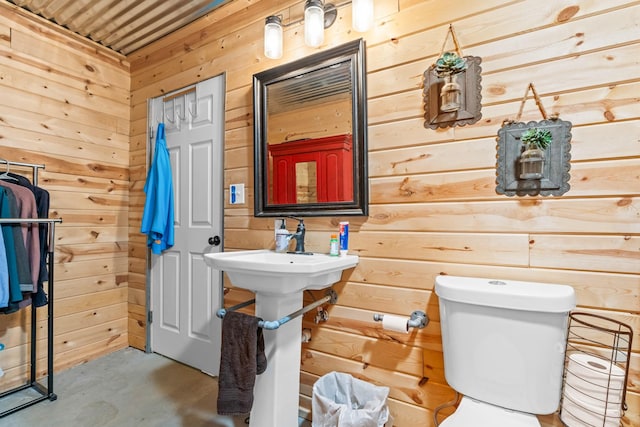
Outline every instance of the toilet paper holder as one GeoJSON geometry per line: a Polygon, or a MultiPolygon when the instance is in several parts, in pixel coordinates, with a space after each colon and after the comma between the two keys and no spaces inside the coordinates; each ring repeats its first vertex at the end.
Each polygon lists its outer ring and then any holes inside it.
{"type": "Polygon", "coordinates": [[[588,425],[617,426],[627,409],[626,396],[633,333],[632,327],[613,319],[591,313],[572,312],[569,317],[562,392],[560,417],[564,424],[570,427],[588,425]]]}
{"type": "MultiPolygon", "coordinates": [[[[409,318],[408,323],[408,327],[422,329],[428,324],[429,320],[425,312],[418,310],[412,312],[409,318]]],[[[374,313],[373,320],[378,322],[382,322],[385,314],[374,313]]]]}

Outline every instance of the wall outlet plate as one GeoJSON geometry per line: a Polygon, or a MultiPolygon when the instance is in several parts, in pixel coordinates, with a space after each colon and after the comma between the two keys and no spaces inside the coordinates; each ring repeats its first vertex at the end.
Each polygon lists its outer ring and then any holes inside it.
{"type": "Polygon", "coordinates": [[[240,184],[231,184],[230,187],[229,198],[230,196],[230,204],[245,204],[245,198],[244,183],[240,184]]]}

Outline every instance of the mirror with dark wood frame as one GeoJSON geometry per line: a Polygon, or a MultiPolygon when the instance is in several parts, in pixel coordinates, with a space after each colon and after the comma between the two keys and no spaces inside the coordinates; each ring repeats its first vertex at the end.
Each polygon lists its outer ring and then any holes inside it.
{"type": "Polygon", "coordinates": [[[359,39],[253,75],[254,117],[254,151],[255,217],[293,216],[323,216],[368,215],[367,136],[365,47],[363,40],[359,39]]]}

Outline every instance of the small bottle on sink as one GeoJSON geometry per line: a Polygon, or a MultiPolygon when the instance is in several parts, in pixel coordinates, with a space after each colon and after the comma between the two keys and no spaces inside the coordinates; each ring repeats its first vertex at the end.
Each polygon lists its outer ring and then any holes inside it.
{"type": "Polygon", "coordinates": [[[332,234],[330,240],[330,246],[329,255],[332,256],[339,256],[339,242],[336,234],[332,234]]]}

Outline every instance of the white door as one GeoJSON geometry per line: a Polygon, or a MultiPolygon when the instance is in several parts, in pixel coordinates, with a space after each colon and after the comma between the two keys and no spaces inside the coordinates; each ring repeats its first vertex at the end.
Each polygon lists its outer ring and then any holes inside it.
{"type": "Polygon", "coordinates": [[[174,187],[175,221],[175,245],[160,255],[151,255],[150,285],[151,291],[151,350],[201,370],[211,375],[217,375],[219,370],[221,334],[221,321],[214,314],[221,305],[221,272],[206,266],[203,253],[220,251],[223,228],[223,156],[225,76],[221,75],[196,85],[151,101],[150,124],[153,128],[152,148],[154,147],[158,121],[164,120],[167,145],[170,154],[174,187]]]}

